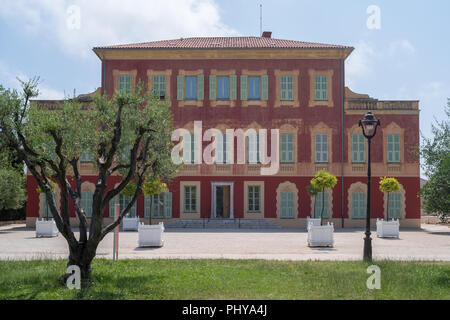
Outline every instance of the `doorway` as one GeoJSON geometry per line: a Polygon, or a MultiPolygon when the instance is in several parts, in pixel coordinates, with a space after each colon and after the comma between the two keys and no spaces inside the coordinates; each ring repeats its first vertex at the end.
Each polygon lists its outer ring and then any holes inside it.
{"type": "Polygon", "coordinates": [[[219,219],[233,219],[233,183],[225,183],[216,182],[212,184],[212,217],[219,219]]]}

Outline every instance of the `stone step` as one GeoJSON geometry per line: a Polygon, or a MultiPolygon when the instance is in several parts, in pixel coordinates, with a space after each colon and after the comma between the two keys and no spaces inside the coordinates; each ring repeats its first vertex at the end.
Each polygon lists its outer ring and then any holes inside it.
{"type": "Polygon", "coordinates": [[[273,222],[269,220],[259,219],[179,219],[165,225],[166,228],[195,228],[218,229],[281,229],[281,227],[273,222]]]}

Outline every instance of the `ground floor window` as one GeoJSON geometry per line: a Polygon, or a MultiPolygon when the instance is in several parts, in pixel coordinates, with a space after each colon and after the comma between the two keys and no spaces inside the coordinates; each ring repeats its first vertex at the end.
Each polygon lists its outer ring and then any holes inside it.
{"type": "Polygon", "coordinates": [[[365,193],[356,192],[352,193],[352,218],[357,219],[361,219],[366,217],[366,208],[367,210],[366,201],[366,193],[365,193]]]}
{"type": "Polygon", "coordinates": [[[401,194],[399,193],[391,193],[390,195],[389,193],[388,208],[388,218],[391,219],[400,219],[401,217],[401,194]]]}
{"type": "Polygon", "coordinates": [[[315,218],[320,218],[321,216],[322,211],[322,207],[324,208],[322,217],[324,218],[328,218],[328,213],[329,209],[328,202],[329,201],[328,197],[328,193],[320,192],[316,195],[315,200],[315,215],[314,213],[315,218]]]}
{"type": "Polygon", "coordinates": [[[260,212],[260,186],[248,186],[248,211],[251,212],[260,212]]]}
{"type": "Polygon", "coordinates": [[[150,217],[150,203],[152,203],[151,213],[153,218],[172,218],[172,192],[162,192],[164,193],[154,195],[150,197],[145,197],[144,203],[145,209],[144,207],[145,217],[150,217]],[[150,200],[153,199],[153,201],[150,200]]]}
{"type": "MultiPolygon", "coordinates": [[[[114,198],[110,201],[109,208],[109,213],[110,217],[114,217],[115,216],[115,212],[114,212],[116,204],[118,203],[120,212],[122,212],[131,201],[133,197],[131,196],[127,196],[120,194],[114,198]]],[[[136,217],[136,202],[135,202],[129,212],[127,216],[130,217],[136,217]]]]}
{"type": "Polygon", "coordinates": [[[81,192],[81,206],[84,210],[86,215],[86,217],[91,218],[92,216],[92,211],[93,197],[93,193],[91,192],[81,192]]]}
{"type": "Polygon", "coordinates": [[[294,218],[294,196],[293,192],[281,192],[281,218],[294,218]]]}
{"type": "Polygon", "coordinates": [[[197,206],[196,208],[197,203],[196,198],[196,186],[185,186],[184,189],[184,212],[197,212],[197,206]]]}

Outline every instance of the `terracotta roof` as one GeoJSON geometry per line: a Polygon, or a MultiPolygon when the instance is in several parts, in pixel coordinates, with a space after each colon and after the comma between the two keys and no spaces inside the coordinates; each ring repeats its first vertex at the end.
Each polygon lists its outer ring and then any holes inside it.
{"type": "Polygon", "coordinates": [[[265,37],[194,37],[192,38],[183,38],[171,40],[166,40],[140,43],[117,45],[95,47],[94,49],[179,49],[209,49],[213,48],[217,49],[222,48],[226,49],[267,48],[298,49],[353,49],[352,47],[339,45],[317,43],[288,40],[277,39],[265,37]]]}

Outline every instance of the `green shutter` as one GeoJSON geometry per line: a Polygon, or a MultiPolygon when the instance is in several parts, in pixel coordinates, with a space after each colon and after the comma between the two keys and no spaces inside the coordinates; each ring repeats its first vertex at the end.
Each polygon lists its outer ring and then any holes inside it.
{"type": "Polygon", "coordinates": [[[230,100],[237,100],[237,79],[236,75],[230,75],[229,79],[230,93],[230,100]]]}
{"type": "Polygon", "coordinates": [[[167,218],[172,218],[172,193],[170,192],[165,192],[164,197],[165,195],[164,206],[164,217],[167,218]]]}
{"type": "Polygon", "coordinates": [[[178,75],[177,78],[177,100],[184,100],[184,76],[182,75],[178,75]]]}
{"type": "Polygon", "coordinates": [[[264,100],[268,100],[268,75],[262,75],[261,78],[262,92],[261,99],[264,100]]]}
{"type": "Polygon", "coordinates": [[[322,76],[322,100],[328,100],[328,81],[327,83],[328,77],[326,76],[322,76]]]}
{"type": "Polygon", "coordinates": [[[216,100],[216,75],[211,74],[209,77],[209,100],[216,100]]]}
{"type": "Polygon", "coordinates": [[[240,78],[240,100],[247,100],[247,82],[248,76],[246,75],[241,75],[240,78]]]}
{"type": "Polygon", "coordinates": [[[394,142],[393,140],[394,148],[394,159],[392,159],[396,162],[400,162],[400,136],[399,134],[395,134],[394,137],[394,142]]]}
{"type": "Polygon", "coordinates": [[[205,75],[201,74],[197,76],[197,100],[204,100],[204,76],[205,75]]]}

